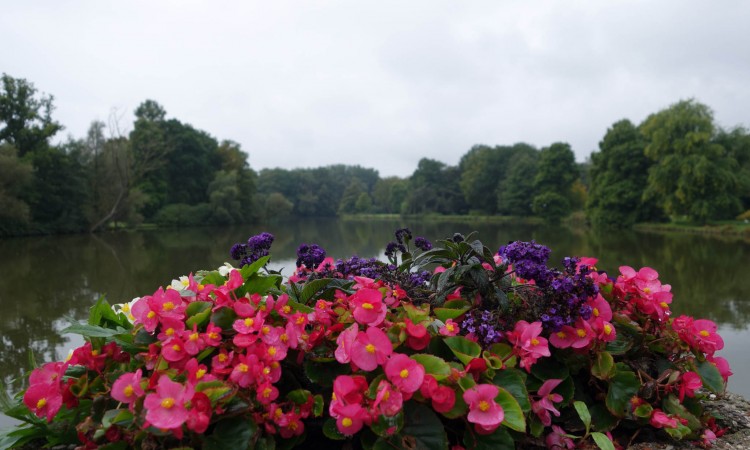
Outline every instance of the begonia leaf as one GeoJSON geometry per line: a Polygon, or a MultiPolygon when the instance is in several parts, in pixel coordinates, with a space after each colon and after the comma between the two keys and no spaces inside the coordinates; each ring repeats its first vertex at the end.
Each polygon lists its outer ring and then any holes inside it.
{"type": "Polygon", "coordinates": [[[610,380],[606,400],[607,407],[611,413],[618,417],[624,417],[629,409],[630,403],[630,399],[637,394],[641,385],[639,380],[635,373],[624,363],[618,363],[616,366],[616,374],[610,380]]]}
{"type": "Polygon", "coordinates": [[[724,392],[725,386],[724,381],[716,365],[708,361],[704,361],[695,365],[695,370],[700,377],[704,387],[715,393],[719,394],[724,392]]]}
{"type": "Polygon", "coordinates": [[[592,432],[591,436],[597,445],[601,450],[615,450],[614,444],[610,438],[606,435],[600,432],[592,432]]]}
{"type": "Polygon", "coordinates": [[[527,389],[525,383],[526,375],[522,372],[516,369],[507,369],[503,370],[497,371],[493,379],[494,384],[507,390],[516,400],[523,411],[528,412],[531,408],[527,389]]]}
{"type": "Polygon", "coordinates": [[[460,361],[465,364],[469,364],[471,360],[480,356],[482,350],[479,344],[463,337],[459,336],[445,338],[443,341],[460,361]]]}
{"type": "Polygon", "coordinates": [[[526,423],[524,413],[516,399],[506,390],[502,388],[498,388],[499,392],[495,399],[495,400],[502,408],[504,412],[504,419],[502,423],[505,426],[521,433],[525,432],[526,428],[526,423]]]}
{"type": "Polygon", "coordinates": [[[499,427],[492,433],[484,435],[476,433],[474,429],[470,427],[467,427],[464,436],[464,441],[465,447],[475,450],[513,450],[516,448],[514,440],[508,431],[503,427],[499,427]]]}
{"type": "Polygon", "coordinates": [[[614,360],[611,354],[605,351],[597,354],[594,363],[591,368],[591,372],[593,376],[601,380],[609,380],[615,373],[615,369],[614,360]]]}
{"type": "Polygon", "coordinates": [[[410,358],[416,361],[424,367],[426,373],[432,375],[438,381],[442,380],[450,376],[451,372],[450,366],[441,358],[428,354],[415,354],[410,356],[410,358]]]}
{"type": "Polygon", "coordinates": [[[211,435],[203,437],[204,449],[209,450],[240,449],[244,449],[249,447],[252,438],[258,431],[258,426],[251,418],[237,417],[232,417],[227,419],[221,420],[215,426],[211,435]]]}

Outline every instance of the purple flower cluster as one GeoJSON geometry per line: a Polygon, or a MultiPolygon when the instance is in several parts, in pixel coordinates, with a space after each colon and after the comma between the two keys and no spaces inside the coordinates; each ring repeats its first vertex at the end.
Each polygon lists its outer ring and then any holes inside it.
{"type": "Polygon", "coordinates": [[[414,241],[414,245],[418,248],[423,251],[427,251],[431,249],[432,249],[432,244],[430,241],[423,237],[416,237],[414,241]]]}
{"type": "Polygon", "coordinates": [[[303,265],[309,269],[315,269],[322,263],[326,256],[325,250],[316,244],[301,244],[297,250],[297,257],[296,266],[299,267],[303,265]]]}
{"type": "Polygon", "coordinates": [[[352,256],[351,258],[343,260],[339,259],[336,263],[335,270],[341,278],[349,279],[355,276],[362,276],[374,279],[380,278],[380,277],[383,272],[384,264],[379,261],[375,258],[361,258],[357,256],[352,256]]]}
{"type": "Polygon", "coordinates": [[[460,327],[468,334],[475,336],[480,344],[487,347],[494,343],[499,341],[503,336],[498,319],[491,311],[485,310],[482,311],[474,310],[463,319],[460,327]]]}
{"type": "Polygon", "coordinates": [[[592,313],[591,307],[586,304],[587,300],[598,293],[598,287],[588,275],[590,271],[589,267],[584,265],[578,266],[578,258],[564,258],[563,263],[565,268],[563,272],[554,271],[554,275],[545,291],[544,296],[547,300],[546,307],[540,318],[545,327],[557,332],[563,325],[572,325],[578,317],[588,320],[592,313]]]}
{"type": "Polygon", "coordinates": [[[397,242],[402,245],[411,240],[412,238],[412,234],[409,228],[404,228],[396,230],[395,235],[397,242]]]}
{"type": "Polygon", "coordinates": [[[423,286],[431,279],[432,275],[429,271],[424,270],[422,271],[409,273],[409,284],[414,287],[419,286],[423,286]]]}
{"type": "Polygon", "coordinates": [[[386,246],[385,254],[389,259],[393,259],[397,252],[406,253],[406,248],[403,244],[395,242],[389,242],[386,246]]]}
{"type": "Polygon", "coordinates": [[[240,268],[246,265],[249,265],[261,258],[269,255],[269,251],[274,239],[274,235],[264,232],[249,238],[246,244],[240,243],[234,244],[230,250],[230,256],[235,260],[240,261],[240,268]]]}
{"type": "Polygon", "coordinates": [[[530,242],[516,241],[501,247],[498,252],[505,262],[512,264],[514,270],[518,276],[524,279],[533,279],[538,286],[545,287],[551,280],[554,274],[546,265],[551,251],[548,247],[537,243],[533,240],[530,242]]]}

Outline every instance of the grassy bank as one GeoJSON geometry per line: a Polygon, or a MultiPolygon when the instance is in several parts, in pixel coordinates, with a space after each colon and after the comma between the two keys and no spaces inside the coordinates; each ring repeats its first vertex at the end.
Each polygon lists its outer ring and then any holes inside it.
{"type": "Polygon", "coordinates": [[[388,220],[417,220],[421,222],[442,222],[465,223],[485,223],[496,224],[519,225],[543,225],[542,219],[535,217],[527,217],[490,215],[447,215],[437,214],[415,215],[381,214],[357,214],[355,215],[341,215],[340,219],[348,221],[365,221],[388,220]]]}
{"type": "Polygon", "coordinates": [[[642,223],[634,225],[634,230],[645,232],[670,233],[685,233],[737,237],[750,240],[750,224],[743,221],[723,221],[704,225],[697,225],[693,224],[676,222],[670,223],[642,223]]]}

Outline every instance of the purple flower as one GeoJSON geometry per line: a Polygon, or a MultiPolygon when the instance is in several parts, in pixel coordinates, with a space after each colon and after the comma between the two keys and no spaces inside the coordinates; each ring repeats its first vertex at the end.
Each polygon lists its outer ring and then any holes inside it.
{"type": "Polygon", "coordinates": [[[399,244],[403,245],[405,240],[408,242],[412,238],[412,234],[409,228],[404,228],[396,230],[395,235],[396,239],[398,243],[399,244]]]}
{"type": "Polygon", "coordinates": [[[431,249],[432,249],[432,244],[430,241],[423,237],[417,237],[414,241],[415,246],[423,251],[427,251],[431,249]]]}
{"type": "Polygon", "coordinates": [[[297,257],[296,266],[299,267],[303,264],[306,268],[315,269],[318,265],[322,263],[326,256],[326,251],[316,244],[301,244],[297,250],[297,257]]]}
{"type": "Polygon", "coordinates": [[[270,248],[275,237],[271,234],[266,232],[261,233],[261,234],[253,236],[248,239],[247,244],[235,243],[230,250],[230,254],[233,259],[240,261],[240,267],[251,264],[264,256],[268,256],[270,248]]]}

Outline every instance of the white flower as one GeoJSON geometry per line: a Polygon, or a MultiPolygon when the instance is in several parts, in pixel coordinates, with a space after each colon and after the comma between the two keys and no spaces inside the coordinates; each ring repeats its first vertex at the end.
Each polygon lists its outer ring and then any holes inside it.
{"type": "Polygon", "coordinates": [[[141,298],[137,297],[130,301],[130,302],[112,305],[112,308],[115,313],[123,313],[128,319],[132,324],[136,320],[132,313],[132,308],[135,303],[141,298]]]}
{"type": "Polygon", "coordinates": [[[182,276],[178,278],[180,279],[175,279],[171,281],[170,287],[178,291],[182,291],[188,287],[190,282],[188,277],[186,276],[182,276]]]}
{"type": "Polygon", "coordinates": [[[226,262],[224,264],[218,268],[218,272],[223,276],[226,277],[234,268],[230,263],[226,262]]]}

